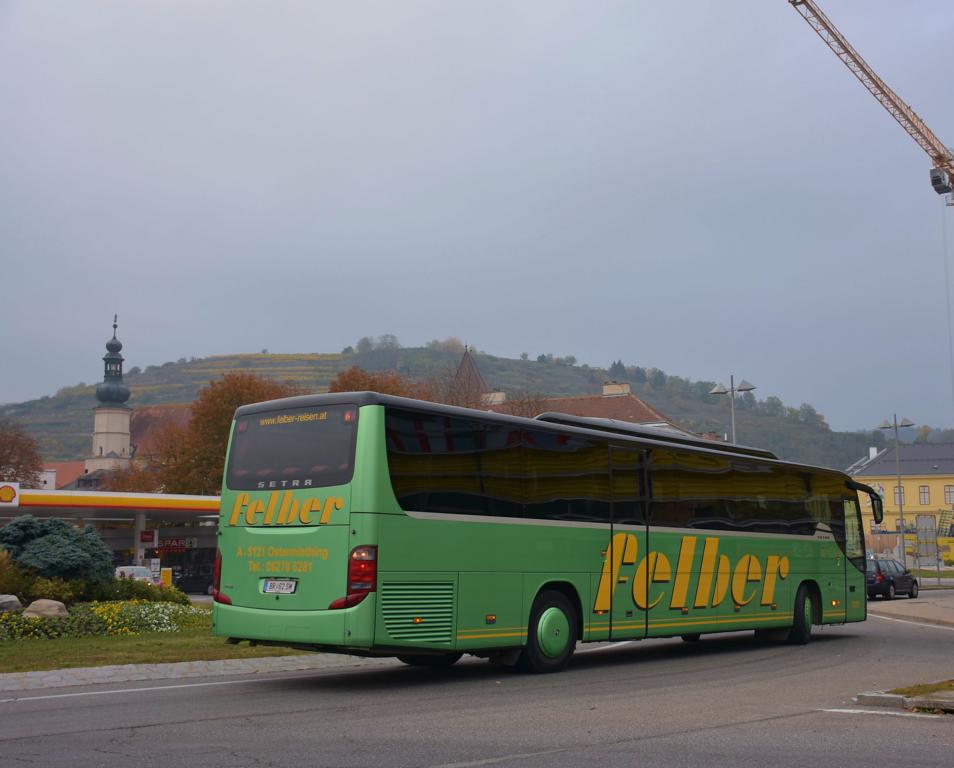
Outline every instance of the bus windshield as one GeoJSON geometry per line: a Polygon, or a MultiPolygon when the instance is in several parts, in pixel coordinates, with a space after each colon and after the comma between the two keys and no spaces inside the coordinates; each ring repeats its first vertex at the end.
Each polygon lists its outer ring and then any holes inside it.
{"type": "Polygon", "coordinates": [[[226,487],[236,490],[255,490],[335,486],[348,483],[352,477],[357,418],[357,410],[352,404],[289,409],[248,414],[237,419],[234,429],[226,478],[226,487]]]}

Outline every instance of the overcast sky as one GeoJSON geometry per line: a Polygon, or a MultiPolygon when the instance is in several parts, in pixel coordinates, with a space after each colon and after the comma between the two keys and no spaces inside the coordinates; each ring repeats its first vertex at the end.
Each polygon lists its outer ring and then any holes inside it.
{"type": "MultiPolygon", "coordinates": [[[[928,184],[929,159],[837,59],[785,0],[577,2],[320,2],[0,0],[0,403],[53,394],[61,386],[99,380],[113,313],[118,311],[127,369],[193,356],[242,352],[336,352],[365,335],[395,334],[406,347],[453,335],[494,355],[554,353],[603,367],[618,359],[695,379],[745,378],[790,405],[810,402],[838,429],[870,428],[896,411],[920,424],[954,427],[945,284],[944,226],[954,251],[954,214],[928,184]]],[[[954,85],[951,80],[952,0],[820,0],[823,9],[880,75],[949,143],[954,144],[954,85]]]]}

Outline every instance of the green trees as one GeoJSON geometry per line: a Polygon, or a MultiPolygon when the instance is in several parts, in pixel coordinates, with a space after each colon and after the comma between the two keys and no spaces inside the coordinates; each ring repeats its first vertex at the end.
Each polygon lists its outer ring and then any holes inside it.
{"type": "Polygon", "coordinates": [[[111,551],[103,542],[96,530],[88,524],[82,531],[61,518],[39,519],[29,515],[25,515],[15,518],[0,530],[0,547],[8,551],[16,565],[33,571],[42,577],[69,580],[78,579],[90,584],[97,584],[109,580],[113,574],[113,560],[111,551]]]}

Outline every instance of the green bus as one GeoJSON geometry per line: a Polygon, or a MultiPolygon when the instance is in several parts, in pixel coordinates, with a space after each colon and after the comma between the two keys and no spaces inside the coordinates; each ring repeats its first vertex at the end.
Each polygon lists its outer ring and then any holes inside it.
{"type": "Polygon", "coordinates": [[[296,397],[244,406],[236,410],[226,462],[214,580],[214,632],[233,641],[369,656],[395,656],[413,666],[449,666],[466,652],[537,673],[564,668],[578,643],[672,637],[695,641],[703,634],[747,629],[805,644],[814,626],[866,619],[865,554],[857,491],[868,493],[879,517],[881,497],[841,472],[779,461],[771,452],[612,421],[547,413],[531,419],[362,392],[296,397]]]}

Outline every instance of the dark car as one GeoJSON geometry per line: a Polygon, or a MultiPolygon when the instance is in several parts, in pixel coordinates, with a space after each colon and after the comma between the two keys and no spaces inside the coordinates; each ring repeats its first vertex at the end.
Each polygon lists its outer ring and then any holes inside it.
{"type": "Polygon", "coordinates": [[[868,559],[866,571],[867,594],[869,598],[879,595],[887,599],[892,599],[898,594],[905,594],[910,598],[916,598],[919,590],[918,582],[914,575],[899,562],[892,559],[868,559]]]}
{"type": "Polygon", "coordinates": [[[195,568],[183,571],[174,580],[174,585],[183,592],[194,594],[212,594],[213,571],[212,565],[202,565],[195,568]]]}

